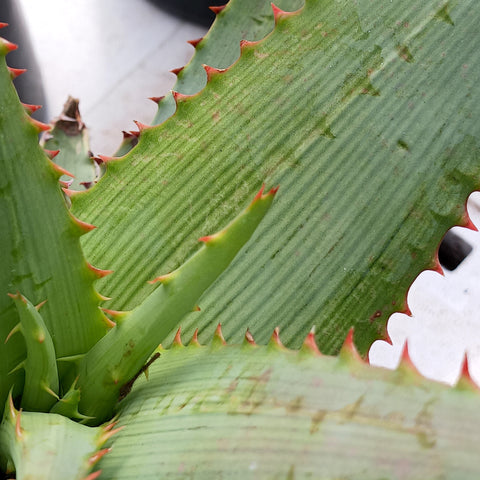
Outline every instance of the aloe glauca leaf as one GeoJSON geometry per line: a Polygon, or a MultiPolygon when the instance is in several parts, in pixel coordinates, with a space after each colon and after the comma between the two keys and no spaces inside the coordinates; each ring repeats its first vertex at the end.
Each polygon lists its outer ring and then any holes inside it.
{"type": "Polygon", "coordinates": [[[35,412],[27,412],[15,409],[11,396],[5,410],[2,423],[0,427],[0,452],[2,463],[10,462],[15,466],[16,480],[26,480],[34,478],[38,480],[83,480],[93,470],[98,471],[96,464],[101,455],[110,452],[104,448],[105,432],[104,427],[86,427],[60,415],[35,412]]]}
{"type": "Polygon", "coordinates": [[[415,383],[401,372],[372,367],[359,358],[346,362],[342,358],[319,355],[317,347],[312,348],[313,335],[308,334],[300,351],[286,350],[275,331],[271,341],[277,346],[257,346],[250,333],[243,345],[191,346],[160,351],[161,359],[150,366],[148,381],[139,377],[130,394],[119,404],[118,425],[126,427],[107,444],[113,451],[98,463],[103,479],[153,478],[151,473],[161,471],[165,479],[187,474],[199,479],[240,478],[318,478],[329,480],[342,478],[396,480],[411,480],[437,478],[448,480],[476,480],[480,473],[478,455],[480,391],[464,391],[425,379],[417,373],[415,383]],[[142,447],[131,453],[135,439],[141,439],[142,447]]]}
{"type": "Polygon", "coordinates": [[[60,152],[55,159],[56,164],[70,172],[72,177],[67,176],[61,179],[69,182],[69,189],[82,191],[91,186],[96,182],[100,174],[100,169],[93,159],[89,147],[89,141],[88,132],[81,118],[79,110],[79,100],[69,97],[60,116],[54,121],[52,129],[42,137],[42,144],[46,149],[60,152]]]}
{"type": "Polygon", "coordinates": [[[25,341],[27,355],[22,364],[25,374],[25,381],[22,396],[22,408],[33,411],[48,411],[58,398],[59,384],[55,351],[52,339],[38,310],[24,297],[19,293],[10,296],[14,301],[17,309],[20,321],[18,329],[25,341]]]}
{"type": "Polygon", "coordinates": [[[455,25],[439,20],[437,0],[391,2],[359,0],[323,1],[308,0],[302,12],[279,18],[272,34],[256,44],[244,45],[240,59],[222,74],[214,75],[201,93],[178,102],[176,114],[157,128],[143,132],[135,149],[114,165],[102,182],[104,188],[93,190],[74,206],[74,212],[104,227],[103,233],[85,238],[84,247],[93,260],[101,257],[117,274],[103,283],[104,292],[115,300],[112,309],[130,309],[150,292],[142,283],[152,274],[150,255],[167,271],[187,258],[194,246],[185,232],[198,232],[206,226],[214,231],[237,203],[246,200],[264,179],[285,189],[274,213],[259,229],[256,240],[202,299],[202,311],[185,319],[183,326],[187,336],[200,324],[200,339],[221,322],[226,338],[239,340],[239,332],[248,325],[258,341],[265,344],[273,327],[280,323],[285,344],[296,347],[314,323],[322,352],[338,352],[350,327],[355,326],[355,343],[363,356],[375,339],[386,338],[386,321],[392,312],[406,310],[406,292],[418,273],[431,266],[432,255],[448,228],[463,221],[465,200],[472,191],[480,187],[480,104],[470,99],[480,97],[479,37],[476,33],[479,12],[473,0],[450,4],[449,14],[455,25]],[[414,60],[406,61],[398,51],[398,44],[407,46],[414,60]],[[137,225],[142,234],[124,235],[126,225],[137,225]]]}
{"type": "Polygon", "coordinates": [[[156,278],[154,282],[160,284],[141,305],[130,312],[114,312],[121,315],[121,321],[80,360],[79,369],[78,387],[80,394],[79,410],[81,414],[94,418],[90,423],[98,424],[112,415],[122,389],[140,371],[150,355],[172,329],[177,327],[180,320],[188,313],[193,311],[200,297],[225,269],[252,235],[272,204],[277,187],[263,195],[263,186],[249,206],[226,227],[217,233],[200,239],[203,244],[199,250],[179,268],[168,274],[156,278]]]}
{"type": "Polygon", "coordinates": [[[2,409],[10,388],[14,385],[13,396],[19,395],[23,388],[23,371],[8,375],[12,369],[27,357],[24,340],[21,335],[14,335],[4,344],[8,334],[19,322],[19,313],[8,293],[19,291],[33,304],[48,300],[41,310],[41,316],[52,337],[56,355],[67,356],[83,353],[108,331],[103,320],[103,313],[98,309],[99,298],[93,286],[93,281],[80,247],[79,235],[84,233],[67,210],[63,194],[58,181],[59,173],[38,143],[39,126],[31,123],[31,119],[20,102],[12,83],[5,59],[5,42],[0,41],[0,248],[2,255],[0,266],[0,409],[2,409]]]}

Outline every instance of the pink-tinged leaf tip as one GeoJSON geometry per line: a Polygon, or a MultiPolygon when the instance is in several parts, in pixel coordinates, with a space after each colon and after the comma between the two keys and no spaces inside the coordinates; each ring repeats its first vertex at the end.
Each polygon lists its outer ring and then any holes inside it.
{"type": "Polygon", "coordinates": [[[51,160],[57,156],[59,154],[60,150],[52,150],[44,149],[44,151],[50,160],[51,160]]]}
{"type": "Polygon", "coordinates": [[[114,272],[113,270],[105,270],[94,267],[94,266],[87,262],[87,268],[99,279],[104,277],[114,272]]]}
{"type": "Polygon", "coordinates": [[[303,349],[312,353],[317,356],[321,356],[322,355],[319,349],[315,340],[315,331],[314,326],[307,335],[303,343],[303,349]]]}
{"type": "Polygon", "coordinates": [[[89,232],[96,228],[95,226],[90,224],[86,222],[84,222],[78,219],[72,215],[72,218],[74,223],[80,230],[82,234],[88,233],[89,232]]]}
{"type": "Polygon", "coordinates": [[[221,344],[226,345],[226,342],[223,336],[221,325],[221,323],[219,323],[216,328],[216,329],[214,333],[213,339],[220,342],[221,344]]]}
{"type": "Polygon", "coordinates": [[[218,69],[205,64],[202,65],[207,75],[207,78],[209,82],[211,80],[213,76],[220,74],[226,71],[226,69],[218,69]]]}
{"type": "Polygon", "coordinates": [[[94,480],[98,478],[101,475],[102,471],[103,470],[99,470],[95,472],[93,472],[91,473],[82,479],[83,480],[94,480]]]}
{"type": "Polygon", "coordinates": [[[248,328],[245,333],[245,340],[248,344],[252,345],[256,345],[256,343],[253,336],[249,330],[248,328]]]}
{"type": "Polygon", "coordinates": [[[155,97],[149,97],[149,101],[150,100],[157,104],[164,99],[164,96],[157,96],[155,97]]]}
{"type": "Polygon", "coordinates": [[[201,346],[200,345],[198,338],[198,328],[196,328],[193,335],[191,341],[190,339],[189,345],[197,346],[201,346]]]}
{"type": "Polygon", "coordinates": [[[184,66],[176,68],[170,70],[170,72],[178,76],[180,72],[184,69],[184,66]]]}
{"type": "Polygon", "coordinates": [[[28,117],[29,122],[32,124],[37,131],[38,133],[45,132],[51,130],[51,125],[46,124],[35,119],[31,117],[28,117]]]}
{"type": "Polygon", "coordinates": [[[21,69],[17,68],[7,67],[10,73],[11,78],[14,79],[18,78],[18,77],[23,74],[28,70],[26,69],[21,69]]]}
{"type": "Polygon", "coordinates": [[[364,362],[362,358],[358,352],[355,346],[354,339],[354,330],[352,326],[349,331],[341,348],[340,352],[340,356],[345,358],[349,358],[360,362],[364,362]]]}
{"type": "Polygon", "coordinates": [[[181,327],[179,327],[176,333],[173,341],[172,344],[176,346],[180,346],[183,347],[183,344],[181,338],[181,327]]]}
{"type": "Polygon", "coordinates": [[[280,339],[279,331],[279,327],[277,325],[274,330],[270,339],[269,345],[274,345],[278,347],[284,348],[284,347],[280,339]]]}
{"type": "Polygon", "coordinates": [[[473,379],[470,373],[468,358],[467,352],[465,352],[463,362],[462,364],[459,378],[457,382],[457,388],[467,389],[476,391],[480,391],[480,387],[473,379]]]}
{"type": "Polygon", "coordinates": [[[209,6],[209,9],[216,15],[217,15],[225,9],[226,5],[222,5],[220,6],[209,6]]]}
{"type": "Polygon", "coordinates": [[[165,285],[172,279],[172,273],[167,273],[169,274],[162,275],[157,277],[152,280],[148,281],[149,284],[154,284],[158,282],[159,282],[165,285]]]}
{"type": "Polygon", "coordinates": [[[152,128],[152,126],[144,124],[138,121],[134,120],[134,122],[138,128],[139,130],[139,132],[143,132],[145,130],[152,128]]]}
{"type": "Polygon", "coordinates": [[[21,419],[22,409],[21,407],[16,416],[15,431],[16,438],[20,440],[23,436],[22,430],[21,427],[21,419]]]}
{"type": "Polygon", "coordinates": [[[172,94],[176,103],[180,102],[178,101],[183,101],[191,97],[191,95],[185,95],[175,91],[172,91],[172,94]]]}
{"type": "Polygon", "coordinates": [[[3,47],[6,51],[6,53],[8,53],[17,49],[18,47],[19,46],[3,38],[0,38],[0,46],[4,46],[3,47]]]}
{"type": "Polygon", "coordinates": [[[294,13],[290,12],[288,12],[283,10],[279,8],[273,3],[271,3],[271,7],[274,15],[275,23],[276,25],[278,21],[278,20],[285,17],[290,16],[294,13]]]}
{"type": "Polygon", "coordinates": [[[49,162],[54,171],[58,174],[59,177],[64,175],[68,176],[72,178],[75,178],[74,174],[65,169],[54,162],[50,160],[49,161],[49,162]]]}
{"type": "Polygon", "coordinates": [[[105,455],[111,452],[111,447],[109,448],[105,448],[100,450],[89,457],[88,462],[89,464],[93,466],[95,464],[105,455]]]}
{"type": "Polygon", "coordinates": [[[188,40],[187,42],[195,48],[196,48],[199,43],[203,40],[203,37],[198,38],[193,40],[188,40]]]}
{"type": "Polygon", "coordinates": [[[42,108],[42,106],[41,105],[27,104],[22,102],[23,109],[24,108],[27,112],[27,113],[31,114],[38,110],[42,108]]]}

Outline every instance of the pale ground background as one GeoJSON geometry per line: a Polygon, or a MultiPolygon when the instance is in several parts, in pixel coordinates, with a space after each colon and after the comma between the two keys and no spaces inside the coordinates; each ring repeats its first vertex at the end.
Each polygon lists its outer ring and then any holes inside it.
{"type": "MultiPolygon", "coordinates": [[[[184,65],[193,53],[193,48],[185,41],[201,37],[206,29],[181,20],[160,10],[144,0],[83,0],[77,1],[55,0],[18,0],[23,9],[43,77],[50,114],[58,115],[68,95],[80,98],[83,118],[91,132],[91,145],[94,152],[108,155],[114,152],[121,139],[121,131],[136,129],[133,119],[148,124],[153,117],[157,106],[146,98],[165,94],[173,84],[176,77],[168,71],[184,65]]],[[[408,299],[413,318],[397,313],[390,318],[388,330],[393,342],[392,347],[384,342],[376,342],[370,350],[371,363],[395,368],[404,342],[408,338],[410,354],[414,363],[423,374],[431,378],[452,383],[456,381],[465,350],[469,353],[472,376],[480,383],[480,234],[458,228],[461,235],[474,247],[473,251],[455,271],[446,273],[445,278],[433,272],[423,272],[409,291],[408,299]]],[[[469,203],[469,211],[475,224],[480,228],[480,193],[474,193],[469,203]]]]}

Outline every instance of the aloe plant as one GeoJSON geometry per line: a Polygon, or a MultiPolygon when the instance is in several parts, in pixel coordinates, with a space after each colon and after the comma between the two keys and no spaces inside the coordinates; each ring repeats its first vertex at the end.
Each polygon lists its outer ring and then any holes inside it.
{"type": "Polygon", "coordinates": [[[219,10],[210,34],[195,44],[197,52],[189,66],[178,73],[177,91],[159,102],[159,113],[149,126],[139,124],[139,132],[128,134],[116,157],[99,156],[106,173],[89,191],[78,190],[93,170],[82,128],[66,136],[57,123],[43,149],[37,133],[50,128],[33,120],[17,97],[11,79],[20,72],[7,67],[4,58],[15,46],[3,39],[0,44],[0,244],[2,248],[0,284],[0,404],[5,406],[0,432],[0,457],[4,471],[16,471],[16,478],[102,479],[145,478],[346,478],[371,479],[478,478],[479,391],[469,375],[467,359],[454,389],[425,379],[413,368],[406,349],[397,371],[371,367],[364,358],[375,339],[388,340],[387,319],[393,311],[408,311],[405,294],[415,277],[426,268],[439,269],[436,251],[441,238],[452,225],[472,226],[465,209],[466,197],[479,186],[480,171],[477,36],[478,15],[474,0],[454,1],[399,2],[332,0],[281,1],[280,8],[261,0],[233,1],[219,10]],[[63,181],[74,168],[77,184],[63,181]]]}

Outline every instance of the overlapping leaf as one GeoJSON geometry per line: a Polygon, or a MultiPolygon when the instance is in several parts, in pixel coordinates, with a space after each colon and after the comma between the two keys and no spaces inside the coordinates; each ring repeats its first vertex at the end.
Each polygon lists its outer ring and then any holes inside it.
{"type": "Polygon", "coordinates": [[[201,94],[190,98],[177,98],[177,114],[164,124],[142,132],[139,145],[121,161],[112,162],[103,183],[78,200],[73,211],[102,228],[84,243],[88,254],[117,270],[103,285],[117,308],[129,307],[149,293],[145,281],[159,270],[150,263],[153,255],[166,270],[173,269],[189,255],[195,245],[189,240],[205,230],[214,230],[264,182],[283,185],[276,209],[245,251],[203,298],[201,336],[222,320],[227,337],[236,337],[248,325],[262,342],[276,324],[282,325],[285,341],[293,346],[314,323],[317,327],[317,337],[325,351],[336,352],[349,327],[356,324],[356,341],[363,353],[375,339],[384,337],[386,320],[391,312],[405,308],[406,290],[420,270],[435,265],[435,250],[447,228],[464,220],[464,202],[469,193],[479,186],[480,165],[479,134],[479,77],[477,10],[472,1],[450,2],[405,0],[401,2],[309,0],[300,14],[279,17],[275,31],[261,43],[244,46],[240,60],[224,74],[214,74],[201,94]]]}

